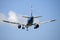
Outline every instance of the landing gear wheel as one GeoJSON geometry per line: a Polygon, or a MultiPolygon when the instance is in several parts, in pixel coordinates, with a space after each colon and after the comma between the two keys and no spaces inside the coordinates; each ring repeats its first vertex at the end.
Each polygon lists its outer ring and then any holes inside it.
{"type": "Polygon", "coordinates": [[[25,29],[25,27],[22,27],[22,29],[25,29]]]}

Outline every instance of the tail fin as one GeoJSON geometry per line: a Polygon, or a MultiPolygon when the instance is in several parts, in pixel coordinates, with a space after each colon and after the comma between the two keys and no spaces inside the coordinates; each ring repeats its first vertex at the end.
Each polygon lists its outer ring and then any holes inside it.
{"type": "Polygon", "coordinates": [[[43,17],[41,16],[36,16],[34,17],[32,13],[32,4],[31,6],[31,11],[30,9],[31,15],[31,17],[26,16],[22,16],[22,17],[27,18],[32,18],[30,17],[36,18],[43,17]]]}
{"type": "Polygon", "coordinates": [[[31,16],[33,16],[32,13],[32,4],[31,7],[31,16]]]}
{"type": "MultiPolygon", "coordinates": [[[[31,7],[31,17],[33,16],[32,11],[32,4],[31,7]]],[[[33,17],[34,18],[38,18],[43,16],[35,16],[37,17],[33,17]]]]}
{"type": "Polygon", "coordinates": [[[31,16],[33,16],[32,13],[31,11],[31,16]]]}

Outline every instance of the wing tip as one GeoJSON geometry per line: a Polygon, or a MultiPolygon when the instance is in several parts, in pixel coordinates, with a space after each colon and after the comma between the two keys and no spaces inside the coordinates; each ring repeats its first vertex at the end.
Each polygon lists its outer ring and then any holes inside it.
{"type": "Polygon", "coordinates": [[[54,19],[49,22],[57,21],[56,20],[56,19],[54,19]]]}

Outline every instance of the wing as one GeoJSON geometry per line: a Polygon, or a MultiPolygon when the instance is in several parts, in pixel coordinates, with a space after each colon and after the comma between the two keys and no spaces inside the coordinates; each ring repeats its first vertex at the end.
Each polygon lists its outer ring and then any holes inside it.
{"type": "Polygon", "coordinates": [[[47,23],[57,21],[54,19],[52,20],[51,20],[40,22],[40,24],[44,24],[47,23]]]}
{"type": "Polygon", "coordinates": [[[17,22],[13,22],[5,20],[2,21],[4,22],[14,24],[25,26],[27,26],[25,24],[21,24],[17,22]]]}
{"type": "Polygon", "coordinates": [[[3,22],[14,24],[20,24],[20,23],[8,21],[7,20],[3,20],[3,22]]]}

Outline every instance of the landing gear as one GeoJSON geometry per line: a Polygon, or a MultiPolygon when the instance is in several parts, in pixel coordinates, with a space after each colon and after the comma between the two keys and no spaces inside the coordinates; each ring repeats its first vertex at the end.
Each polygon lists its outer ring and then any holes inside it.
{"type": "Polygon", "coordinates": [[[26,31],[28,31],[28,26],[26,26],[26,31]]]}
{"type": "Polygon", "coordinates": [[[27,30],[28,32],[28,27],[27,30]]]}
{"type": "Polygon", "coordinates": [[[25,27],[22,27],[22,29],[25,29],[25,27]]]}

